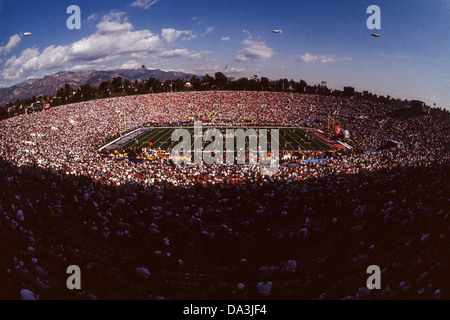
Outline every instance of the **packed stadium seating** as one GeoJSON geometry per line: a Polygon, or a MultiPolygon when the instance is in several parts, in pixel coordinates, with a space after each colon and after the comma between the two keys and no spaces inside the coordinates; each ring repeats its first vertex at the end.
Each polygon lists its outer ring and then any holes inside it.
{"type": "Polygon", "coordinates": [[[445,113],[402,115],[399,105],[327,96],[258,92],[195,92],[124,97],[79,103],[12,118],[0,122],[0,287],[0,299],[20,299],[22,289],[30,290],[41,299],[404,299],[450,299],[449,250],[449,118],[445,113]],[[268,120],[286,124],[318,120],[316,127],[324,129],[328,113],[339,109],[339,125],[351,132],[353,151],[323,163],[304,163],[294,167],[282,167],[272,176],[262,176],[255,167],[213,165],[167,166],[150,163],[136,163],[98,156],[95,150],[101,140],[118,132],[117,109],[126,114],[129,128],[137,128],[145,123],[164,123],[192,118],[211,123],[236,123],[250,118],[262,124],[268,120]],[[382,271],[383,289],[364,293],[368,265],[379,265],[382,271]],[[82,290],[68,290],[66,269],[69,265],[79,265],[82,271],[82,290]],[[377,149],[391,139],[404,143],[402,148],[377,149]]]}

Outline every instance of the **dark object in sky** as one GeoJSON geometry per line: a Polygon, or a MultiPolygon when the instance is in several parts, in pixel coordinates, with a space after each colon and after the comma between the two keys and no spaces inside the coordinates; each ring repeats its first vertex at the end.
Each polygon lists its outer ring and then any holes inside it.
{"type": "Polygon", "coordinates": [[[281,34],[282,32],[282,30],[272,30],[273,33],[276,33],[281,34]]]}
{"type": "Polygon", "coordinates": [[[380,37],[380,34],[376,34],[375,33],[371,34],[373,37],[380,37]]]}

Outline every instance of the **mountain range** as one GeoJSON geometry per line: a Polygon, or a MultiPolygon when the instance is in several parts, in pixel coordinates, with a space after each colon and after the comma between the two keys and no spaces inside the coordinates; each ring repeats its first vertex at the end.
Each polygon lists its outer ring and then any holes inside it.
{"type": "Polygon", "coordinates": [[[94,70],[86,71],[63,71],[37,79],[30,79],[22,82],[10,87],[4,88],[0,88],[0,105],[4,105],[10,102],[14,102],[18,99],[26,99],[28,98],[56,94],[57,90],[63,87],[67,82],[73,88],[77,89],[84,84],[90,84],[98,87],[103,81],[110,81],[116,77],[121,77],[133,81],[137,80],[141,81],[152,77],[160,81],[175,80],[180,78],[186,80],[190,79],[194,75],[181,72],[171,71],[164,71],[157,69],[151,69],[141,68],[139,69],[121,69],[105,71],[94,70]]]}

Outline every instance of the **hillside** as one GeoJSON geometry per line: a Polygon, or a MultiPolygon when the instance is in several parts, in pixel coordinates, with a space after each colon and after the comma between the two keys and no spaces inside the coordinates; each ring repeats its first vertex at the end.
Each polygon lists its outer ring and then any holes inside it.
{"type": "Polygon", "coordinates": [[[100,71],[96,70],[75,72],[71,71],[64,71],[49,75],[39,79],[30,79],[10,87],[0,89],[0,106],[9,102],[13,102],[19,99],[26,99],[34,96],[49,95],[55,94],[58,89],[62,87],[67,83],[71,85],[71,87],[76,89],[83,84],[90,84],[98,87],[103,81],[111,81],[114,77],[121,77],[133,81],[137,80],[141,81],[152,77],[160,81],[173,80],[180,78],[185,80],[190,79],[193,75],[180,72],[168,71],[168,72],[157,69],[143,69],[120,69],[108,71],[100,71]]]}

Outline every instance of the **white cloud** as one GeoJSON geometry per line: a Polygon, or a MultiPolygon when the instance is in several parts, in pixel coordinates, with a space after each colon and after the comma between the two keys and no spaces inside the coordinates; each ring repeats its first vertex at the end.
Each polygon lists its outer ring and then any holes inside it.
{"type": "Polygon", "coordinates": [[[247,33],[249,39],[253,38],[251,36],[251,35],[250,31],[245,29],[242,30],[243,33],[247,33]]]}
{"type": "Polygon", "coordinates": [[[206,35],[214,30],[214,27],[212,26],[210,27],[208,27],[205,32],[205,33],[202,34],[202,37],[206,36],[206,35]]]}
{"type": "Polygon", "coordinates": [[[38,49],[33,49],[27,48],[29,49],[24,50],[18,58],[15,55],[10,58],[5,63],[4,69],[1,75],[1,78],[7,80],[14,80],[20,77],[24,76],[28,76],[31,72],[27,71],[33,63],[33,62],[39,55],[38,49]]]}
{"type": "Polygon", "coordinates": [[[172,58],[183,57],[183,56],[187,57],[192,60],[192,59],[196,59],[201,58],[201,54],[193,51],[190,51],[186,49],[176,49],[174,50],[168,50],[161,53],[160,56],[164,58],[172,58]]]}
{"type": "Polygon", "coordinates": [[[189,40],[195,38],[195,36],[192,31],[188,30],[178,30],[171,28],[165,28],[161,30],[161,35],[170,45],[174,42],[179,38],[184,35],[188,36],[181,39],[185,40],[189,40]]]}
{"type": "Polygon", "coordinates": [[[239,74],[244,72],[247,70],[244,68],[238,68],[232,67],[232,68],[227,70],[226,73],[229,74],[227,73],[234,74],[239,74]]]}
{"type": "Polygon", "coordinates": [[[102,17],[102,21],[106,21],[123,22],[121,21],[127,22],[128,20],[127,15],[126,13],[122,11],[112,10],[112,11],[106,14],[102,17]]]}
{"type": "Polygon", "coordinates": [[[21,37],[17,34],[14,35],[9,38],[9,39],[8,43],[4,46],[0,46],[0,54],[6,54],[16,47],[17,47],[21,40],[21,37]]]}
{"type": "Polygon", "coordinates": [[[103,70],[105,70],[106,69],[102,67],[104,66],[94,65],[96,64],[92,64],[86,63],[88,64],[82,64],[74,65],[74,66],[67,69],[67,71],[82,71],[89,70],[95,68],[103,70]]]}
{"type": "MultiPolygon", "coordinates": [[[[193,51],[186,49],[169,47],[177,40],[188,40],[196,37],[192,30],[177,30],[172,28],[162,29],[161,34],[155,34],[146,29],[134,30],[133,26],[127,19],[127,15],[123,12],[112,12],[102,17],[97,17],[96,31],[89,35],[74,42],[64,45],[52,45],[42,48],[29,48],[4,60],[0,72],[0,82],[4,83],[26,78],[39,76],[45,73],[50,73],[63,70],[79,71],[92,69],[105,70],[119,68],[139,68],[143,63],[147,66],[152,65],[158,68],[164,65],[169,65],[169,61],[180,57],[190,60],[188,67],[192,73],[196,72],[205,73],[216,72],[223,69],[217,65],[217,60],[204,57],[210,51],[193,51]]],[[[14,36],[2,50],[8,50],[17,44],[14,36]]],[[[213,28],[208,28],[207,31],[211,32],[213,28]]],[[[91,21],[96,17],[92,16],[91,21]]]]}
{"type": "Polygon", "coordinates": [[[93,21],[98,19],[98,15],[95,13],[90,15],[89,15],[87,19],[85,20],[88,22],[93,21]]]}
{"type": "Polygon", "coordinates": [[[221,66],[216,63],[216,59],[204,59],[191,64],[190,64],[188,68],[178,68],[172,71],[177,71],[187,73],[201,75],[207,74],[212,75],[219,71],[223,71],[223,66],[221,66]]]}
{"type": "Polygon", "coordinates": [[[226,41],[230,40],[230,37],[228,36],[224,37],[222,37],[221,40],[226,41]]]}
{"type": "Polygon", "coordinates": [[[119,69],[137,69],[142,67],[142,63],[137,62],[135,59],[133,59],[126,62],[119,67],[119,69]]]}
{"type": "Polygon", "coordinates": [[[156,4],[159,0],[135,0],[130,6],[143,8],[144,9],[148,9],[152,6],[156,4]]]}
{"type": "Polygon", "coordinates": [[[299,61],[305,62],[307,63],[316,61],[318,58],[318,56],[315,56],[308,53],[306,53],[300,57],[299,61]]]}
{"type": "Polygon", "coordinates": [[[241,50],[236,54],[235,59],[238,61],[263,61],[268,59],[275,53],[273,49],[267,46],[265,42],[260,42],[249,39],[247,39],[241,42],[242,45],[246,45],[247,47],[241,50]]]}
{"type": "Polygon", "coordinates": [[[98,33],[102,35],[107,34],[117,34],[129,32],[132,28],[132,27],[131,23],[125,22],[121,23],[121,22],[112,21],[104,20],[97,24],[97,27],[98,33]]]}
{"type": "Polygon", "coordinates": [[[337,58],[332,55],[315,55],[308,53],[306,53],[300,57],[298,61],[300,62],[309,63],[330,63],[338,61],[349,61],[353,59],[351,57],[341,58],[337,58]]]}
{"type": "Polygon", "coordinates": [[[113,34],[126,32],[132,30],[132,25],[127,20],[125,12],[116,11],[112,11],[103,17],[101,21],[96,26],[99,34],[113,34]]]}
{"type": "Polygon", "coordinates": [[[216,65],[207,64],[205,65],[201,65],[193,68],[194,73],[214,73],[222,70],[223,68],[216,64],[216,65]]]}
{"type": "Polygon", "coordinates": [[[300,57],[300,61],[308,63],[315,62],[325,63],[329,62],[333,62],[336,60],[331,56],[328,57],[324,55],[314,55],[307,53],[306,53],[300,57]]]}
{"type": "Polygon", "coordinates": [[[115,61],[134,59],[154,58],[165,49],[163,43],[160,37],[147,30],[132,31],[132,25],[123,19],[123,13],[115,12],[106,16],[97,25],[97,32],[71,44],[62,46],[58,46],[52,45],[46,48],[41,52],[37,49],[27,49],[22,52],[19,57],[14,56],[5,62],[4,68],[0,75],[0,79],[10,81],[29,76],[39,71],[47,70],[76,68],[80,69],[84,66],[91,66],[93,67],[115,61]]]}
{"type": "Polygon", "coordinates": [[[162,49],[162,42],[158,35],[154,35],[148,30],[131,31],[132,27],[130,23],[126,22],[102,21],[97,26],[98,32],[88,37],[69,45],[68,52],[69,56],[66,61],[76,61],[83,60],[94,61],[103,58],[126,57],[130,54],[135,53],[156,53],[162,49]]]}

